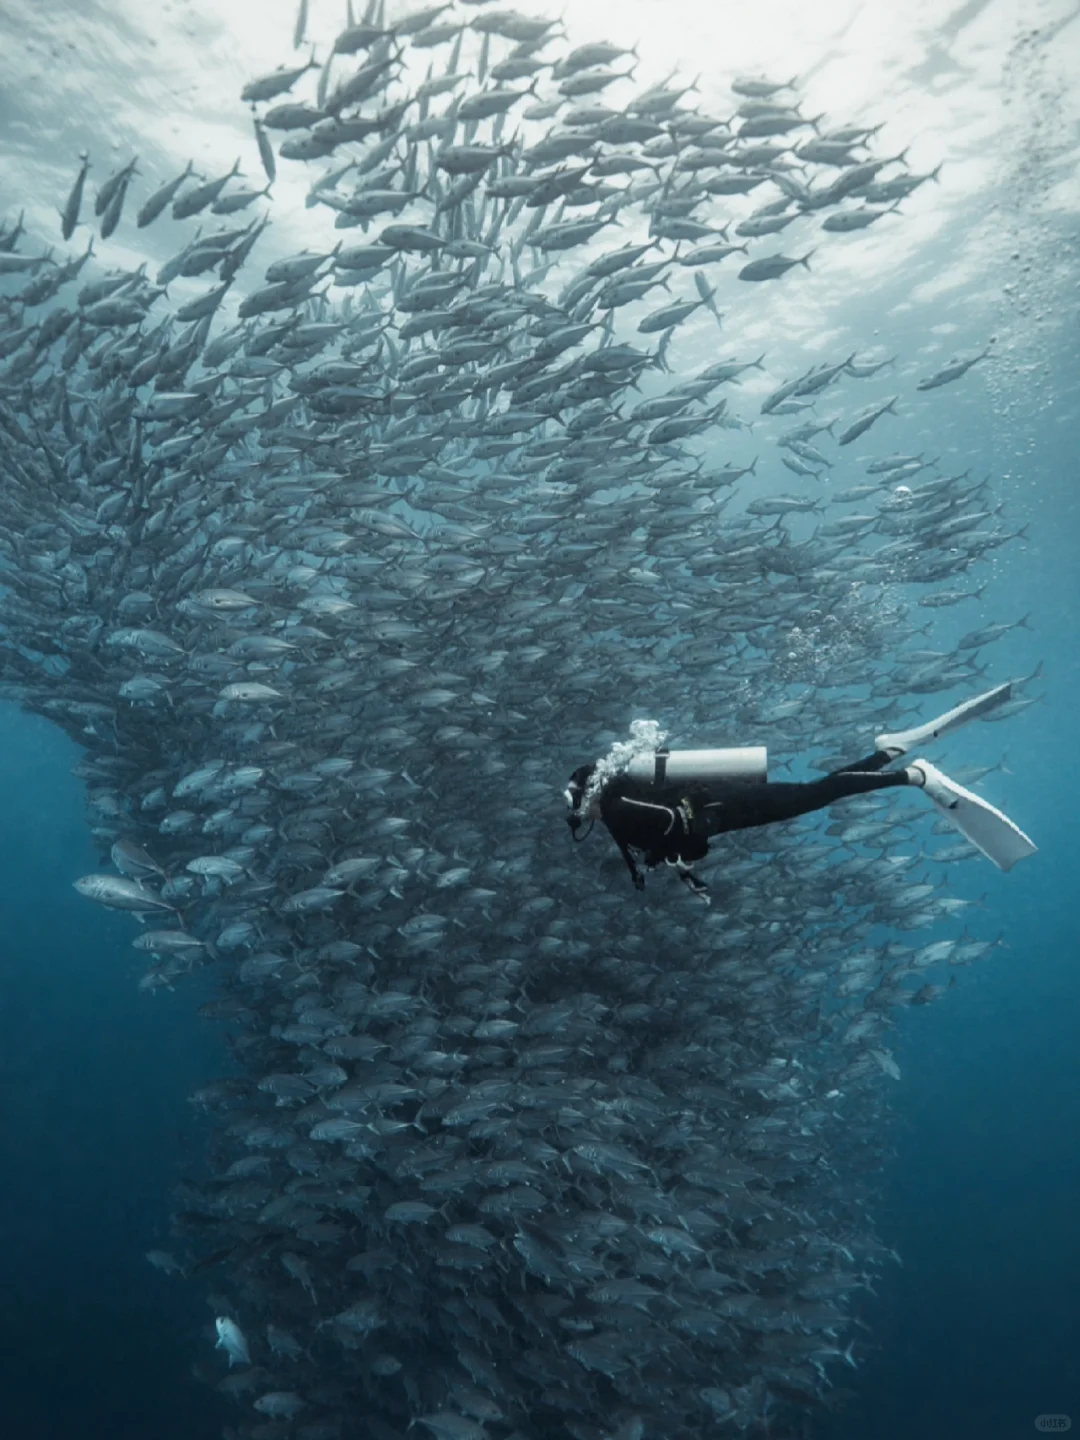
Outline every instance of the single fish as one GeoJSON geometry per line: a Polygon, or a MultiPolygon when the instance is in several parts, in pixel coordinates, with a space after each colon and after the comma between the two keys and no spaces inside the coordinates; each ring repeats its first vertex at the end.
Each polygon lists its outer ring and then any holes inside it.
{"type": "Polygon", "coordinates": [[[86,178],[90,167],[89,153],[83,150],[80,155],[81,166],[61,215],[63,239],[67,240],[71,238],[78,224],[86,178]]]}
{"type": "Polygon", "coordinates": [[[242,1331],[235,1321],[229,1317],[218,1317],[215,1321],[217,1337],[215,1348],[223,1349],[228,1354],[230,1370],[234,1364],[248,1365],[252,1363],[247,1341],[242,1331]]]}
{"type": "Polygon", "coordinates": [[[99,874],[82,877],[74,883],[74,887],[83,895],[109,907],[141,913],[157,910],[173,910],[173,906],[134,879],[99,874]]]}

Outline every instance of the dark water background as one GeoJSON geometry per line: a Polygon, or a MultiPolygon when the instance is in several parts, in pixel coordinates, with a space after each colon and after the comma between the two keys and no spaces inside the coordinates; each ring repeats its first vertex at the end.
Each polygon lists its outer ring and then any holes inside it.
{"type": "Polygon", "coordinates": [[[195,1011],[208,992],[197,982],[171,995],[142,995],[136,989],[143,957],[129,947],[136,930],[130,919],[85,905],[71,886],[72,878],[100,868],[91,843],[81,782],[69,773],[80,754],[57,728],[4,705],[0,754],[2,910],[0,914],[0,1379],[4,1440],[59,1440],[63,1437],[109,1437],[113,1440],[199,1440],[221,1433],[217,1398],[190,1378],[191,1365],[213,1345],[212,1320],[203,1288],[161,1275],[143,1258],[146,1249],[168,1248],[169,1189],[204,1150],[206,1128],[184,1097],[227,1063],[221,1038],[195,1011]]]}
{"type": "MultiPolygon", "coordinates": [[[[1031,610],[1034,635],[1018,631],[1009,654],[1026,673],[1039,656],[1046,660],[1045,700],[1013,720],[960,733],[947,743],[950,759],[1006,757],[1007,774],[989,776],[984,787],[1026,826],[1042,847],[1030,866],[1002,877],[985,865],[966,866],[950,882],[951,892],[987,898],[972,927],[985,936],[1001,932],[1006,944],[978,966],[958,973],[956,986],[939,1005],[900,1016],[893,1050],[904,1076],[893,1092],[892,1158],[884,1175],[879,1231],[903,1261],[884,1270],[875,1296],[865,1296],[858,1313],[870,1328],[862,1368],[833,1378],[857,1392],[850,1406],[819,1429],[823,1440],[1016,1440],[1035,1433],[1039,1414],[1068,1414],[1080,1428],[1080,1354],[1075,1303],[1080,1289],[1080,1088],[1076,1085],[1080,1008],[1077,835],[1080,793],[1074,750],[1080,734],[1080,567],[1077,563],[1080,505],[1075,482],[1077,420],[1072,380],[1077,354],[1075,334],[1048,369],[1065,382],[1023,389],[1016,419],[999,423],[999,444],[1009,454],[1020,521],[1031,521],[1030,544],[1011,553],[983,602],[994,615],[1017,617],[1031,610]]],[[[985,422],[995,424],[989,395],[985,422]]]]}

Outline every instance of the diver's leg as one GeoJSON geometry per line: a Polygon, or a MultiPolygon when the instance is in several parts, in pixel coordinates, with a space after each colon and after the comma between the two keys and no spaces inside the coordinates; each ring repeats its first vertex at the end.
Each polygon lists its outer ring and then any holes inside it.
{"type": "Polygon", "coordinates": [[[850,764],[846,764],[830,774],[843,774],[853,772],[875,772],[883,769],[893,762],[898,756],[886,749],[878,749],[871,755],[850,764]]]}
{"type": "Polygon", "coordinates": [[[641,890],[645,889],[645,880],[631,851],[624,841],[614,837],[624,860],[630,872],[632,880],[636,889],[641,890]]]}
{"type": "Polygon", "coordinates": [[[704,806],[703,821],[705,832],[710,835],[783,821],[824,808],[838,800],[883,789],[922,783],[921,774],[907,771],[858,770],[854,769],[833,772],[818,780],[804,783],[767,782],[725,787],[724,792],[704,806]]]}

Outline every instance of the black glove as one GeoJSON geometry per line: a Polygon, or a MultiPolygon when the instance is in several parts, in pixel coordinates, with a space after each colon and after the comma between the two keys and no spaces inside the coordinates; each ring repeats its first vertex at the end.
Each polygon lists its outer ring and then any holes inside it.
{"type": "Polygon", "coordinates": [[[703,899],[706,903],[710,903],[710,898],[708,892],[708,886],[688,869],[680,867],[679,876],[699,898],[703,899]]]}

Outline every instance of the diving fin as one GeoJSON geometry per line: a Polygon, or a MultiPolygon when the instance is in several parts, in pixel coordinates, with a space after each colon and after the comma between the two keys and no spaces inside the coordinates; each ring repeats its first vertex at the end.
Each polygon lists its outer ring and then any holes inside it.
{"type": "Polygon", "coordinates": [[[894,758],[907,753],[915,747],[929,742],[995,709],[1010,698],[1012,682],[1006,682],[983,694],[964,702],[931,721],[903,732],[887,733],[877,736],[875,743],[878,750],[889,752],[894,758]]]}
{"type": "Polygon", "coordinates": [[[923,758],[912,761],[911,768],[922,772],[924,791],[942,812],[944,817],[1001,870],[1008,871],[1020,860],[1036,852],[1037,847],[1018,826],[993,805],[961,786],[923,758]]]}

